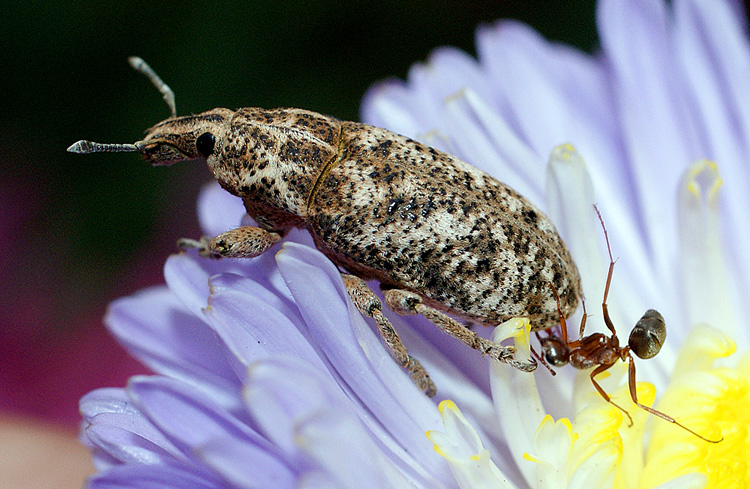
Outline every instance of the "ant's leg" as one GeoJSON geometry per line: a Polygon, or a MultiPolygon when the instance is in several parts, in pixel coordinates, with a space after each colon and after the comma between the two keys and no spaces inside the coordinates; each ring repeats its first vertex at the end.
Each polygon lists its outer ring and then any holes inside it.
{"type": "Polygon", "coordinates": [[[585,300],[582,296],[581,300],[583,312],[583,314],[580,325],[579,330],[579,340],[584,337],[584,332],[587,319],[587,313],[585,304],[585,300]]]}
{"type": "Polygon", "coordinates": [[[597,207],[595,205],[594,208],[603,230],[610,260],[609,267],[602,304],[603,316],[605,324],[614,336],[616,331],[608,313],[607,301],[615,262],[613,258],[607,231],[602,217],[597,207]]]}
{"type": "MultiPolygon", "coordinates": [[[[556,376],[556,372],[552,368],[547,362],[542,355],[541,355],[534,349],[533,345],[530,345],[530,350],[532,355],[547,369],[552,376],[556,376]]],[[[536,336],[541,345],[542,340],[537,332],[536,336]]]]}
{"type": "MultiPolygon", "coordinates": [[[[549,285],[552,290],[556,300],[556,305],[558,314],[559,324],[561,330],[562,338],[563,343],[567,346],[570,346],[567,330],[567,326],[566,319],[563,312],[561,308],[559,295],[556,289],[552,283],[549,283],[549,285]]],[[[584,319],[585,321],[585,314],[584,319]]]]}
{"type": "Polygon", "coordinates": [[[635,377],[636,373],[635,366],[632,355],[628,354],[628,360],[629,388],[632,402],[642,409],[648,412],[680,427],[692,434],[705,441],[713,443],[717,443],[723,440],[723,436],[720,440],[710,440],[700,435],[678,422],[673,418],[657,410],[639,403],[637,399],[637,395],[635,377]]]}
{"type": "Polygon", "coordinates": [[[612,367],[614,363],[610,364],[604,364],[600,365],[591,372],[590,377],[593,384],[596,389],[601,396],[609,403],[613,405],[623,412],[627,416],[628,420],[628,425],[629,427],[633,425],[633,420],[628,411],[623,408],[613,401],[603,388],[596,382],[595,377],[596,376],[601,373],[612,367]]]}

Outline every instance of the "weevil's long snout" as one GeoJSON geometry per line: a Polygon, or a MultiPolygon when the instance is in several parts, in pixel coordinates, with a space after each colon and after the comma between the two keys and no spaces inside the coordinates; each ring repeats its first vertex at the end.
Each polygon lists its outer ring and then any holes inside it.
{"type": "Polygon", "coordinates": [[[85,140],[80,140],[67,148],[67,151],[72,153],[83,154],[109,152],[117,153],[122,152],[143,152],[143,146],[141,143],[129,144],[113,144],[101,143],[85,140]]]}
{"type": "MultiPolygon", "coordinates": [[[[81,140],[66,148],[68,152],[80,154],[111,152],[137,152],[147,155],[148,145],[141,141],[131,144],[109,144],[101,143],[85,140],[81,140]]],[[[127,60],[133,68],[146,76],[159,91],[163,96],[171,112],[171,118],[176,117],[176,109],[174,95],[171,89],[164,83],[147,63],[142,59],[138,57],[131,57],[127,60]]],[[[157,160],[154,164],[161,164],[157,160]]]]}

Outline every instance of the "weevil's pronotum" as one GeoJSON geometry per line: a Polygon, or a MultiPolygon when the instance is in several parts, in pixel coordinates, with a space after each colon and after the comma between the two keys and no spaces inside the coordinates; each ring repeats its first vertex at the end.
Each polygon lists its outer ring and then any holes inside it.
{"type": "Polygon", "coordinates": [[[642,359],[649,359],[658,354],[666,338],[666,328],[663,316],[656,310],[650,309],[639,319],[630,334],[627,346],[621,347],[614,326],[610,317],[607,302],[615,262],[613,258],[607,232],[599,210],[595,207],[596,212],[603,230],[610,261],[602,303],[603,321],[611,333],[610,337],[600,333],[593,333],[584,337],[587,316],[584,307],[584,311],[579,328],[579,339],[574,341],[569,339],[563,310],[559,310],[559,322],[562,338],[552,335],[545,337],[539,337],[544,357],[549,364],[559,367],[569,363],[578,370],[593,369],[590,374],[591,381],[598,393],[627,416],[630,427],[633,423],[632,418],[626,409],[615,403],[597,381],[595,377],[612,367],[620,360],[628,363],[628,382],[631,399],[636,406],[675,425],[708,442],[717,443],[722,440],[710,440],[698,434],[664,413],[638,402],[635,379],[636,371],[631,351],[642,359]]]}
{"type": "Polygon", "coordinates": [[[154,165],[167,165],[186,160],[205,159],[216,180],[226,190],[242,199],[248,213],[259,225],[234,228],[212,239],[181,240],[182,247],[196,247],[204,257],[255,257],[272,247],[292,226],[308,229],[319,249],[341,268],[348,293],[361,313],[374,319],[394,359],[407,370],[418,386],[432,396],[436,389],[422,365],[408,354],[401,340],[382,312],[382,303],[362,279],[378,279],[387,305],[399,315],[422,314],[447,333],[488,356],[526,371],[535,370],[536,361],[522,362],[514,360],[515,349],[483,339],[454,318],[493,327],[512,317],[527,316],[536,330],[551,328],[558,320],[558,303],[549,284],[558,292],[561,313],[567,318],[575,311],[581,291],[578,269],[552,223],[542,212],[513,189],[455,157],[393,132],[356,122],[347,122],[302,109],[218,108],[195,115],[177,117],[171,91],[140,58],[130,58],[131,65],[148,76],[168,101],[172,116],[149,129],[145,138],[133,144],[103,144],[80,140],[67,149],[72,152],[139,152],[154,165]]]}

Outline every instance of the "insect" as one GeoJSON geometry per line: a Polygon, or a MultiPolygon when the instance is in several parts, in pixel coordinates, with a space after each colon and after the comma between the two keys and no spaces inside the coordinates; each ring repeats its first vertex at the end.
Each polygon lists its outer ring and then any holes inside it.
{"type": "Polygon", "coordinates": [[[400,135],[362,123],[343,121],[303,109],[218,108],[194,115],[177,117],[172,91],[141,58],[129,58],[131,65],[149,78],[167,100],[172,116],[150,128],[143,139],[133,144],[103,144],[82,140],[67,148],[73,153],[138,152],[154,165],[166,165],[189,160],[204,160],[221,187],[242,199],[247,212],[259,225],[236,228],[213,238],[181,239],[182,248],[196,248],[203,257],[253,258],[266,251],[294,226],[308,229],[318,248],[341,269],[345,286],[359,312],[374,319],[383,340],[396,362],[405,367],[418,387],[432,397],[436,387],[419,361],[411,356],[383,312],[380,299],[363,280],[378,280],[387,306],[401,315],[422,314],[444,331],[487,356],[527,372],[536,369],[536,360],[515,361],[515,348],[484,339],[456,319],[493,327],[512,317],[528,316],[535,329],[546,329],[557,323],[560,309],[566,318],[575,311],[581,292],[578,270],[551,221],[536,207],[511,188],[457,158],[400,135]],[[558,299],[547,286],[553,283],[558,299]]]}
{"type": "Polygon", "coordinates": [[[579,339],[574,341],[569,339],[563,310],[559,310],[559,322],[562,338],[552,335],[541,338],[537,332],[545,361],[554,366],[560,367],[569,363],[577,369],[583,370],[591,368],[590,379],[598,393],[608,402],[616,407],[626,415],[631,427],[634,423],[628,411],[616,403],[611,398],[594,378],[615,365],[619,360],[628,362],[628,382],[631,399],[635,405],[648,412],[680,427],[701,439],[715,444],[722,440],[709,440],[683,425],[664,413],[638,402],[635,379],[636,371],[632,352],[642,359],[649,359],[658,354],[666,339],[666,328],[663,316],[654,309],[648,309],[637,322],[630,334],[627,346],[621,347],[612,321],[609,315],[607,301],[615,263],[604,223],[598,208],[594,207],[603,229],[610,261],[602,303],[603,319],[611,334],[593,333],[584,337],[587,314],[584,308],[579,330],[579,339]]]}

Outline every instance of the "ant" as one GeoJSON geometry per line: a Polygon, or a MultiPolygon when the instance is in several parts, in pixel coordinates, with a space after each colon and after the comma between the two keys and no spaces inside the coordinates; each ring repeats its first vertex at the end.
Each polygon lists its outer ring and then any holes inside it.
{"type": "MultiPolygon", "coordinates": [[[[580,324],[578,340],[573,341],[569,339],[564,315],[561,310],[557,291],[552,287],[557,303],[562,338],[551,335],[543,338],[538,335],[545,361],[540,358],[543,362],[560,368],[568,363],[581,370],[595,367],[590,374],[591,382],[603,399],[616,407],[626,415],[631,427],[634,421],[626,409],[615,403],[594,378],[611,367],[619,360],[628,361],[628,379],[630,395],[633,403],[642,409],[682,428],[706,442],[717,443],[724,439],[710,440],[693,431],[666,414],[638,402],[635,381],[636,371],[631,351],[643,360],[654,357],[660,350],[666,338],[666,328],[663,316],[654,309],[649,309],[638,321],[630,334],[627,346],[621,347],[615,329],[608,312],[607,300],[615,262],[612,256],[608,235],[598,208],[593,206],[603,229],[610,260],[609,268],[602,303],[603,319],[611,334],[593,333],[584,337],[587,314],[583,301],[583,316],[580,324]]],[[[546,367],[554,374],[550,366],[546,367]]]]}

